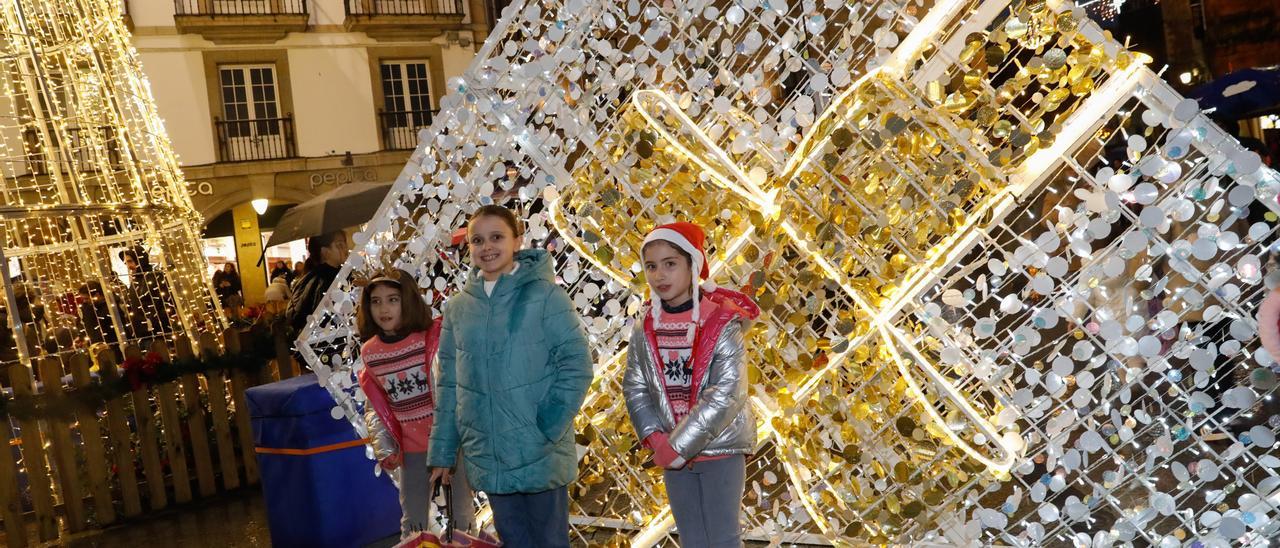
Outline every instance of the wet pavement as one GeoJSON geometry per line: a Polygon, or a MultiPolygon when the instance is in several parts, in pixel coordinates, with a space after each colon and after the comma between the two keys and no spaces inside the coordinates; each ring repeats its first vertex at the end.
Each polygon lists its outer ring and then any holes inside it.
{"type": "Polygon", "coordinates": [[[256,490],[240,492],[177,508],[149,514],[143,519],[70,536],[63,545],[76,548],[153,546],[214,547],[262,547],[271,546],[265,508],[261,492],[256,490]]]}
{"type": "MultiPolygon", "coordinates": [[[[245,490],[208,500],[148,514],[142,519],[130,521],[109,527],[71,535],[65,533],[63,545],[73,548],[131,548],[139,546],[180,546],[184,548],[271,547],[264,500],[259,490],[245,490]]],[[[594,545],[614,544],[614,533],[600,530],[590,542],[594,545]]],[[[398,539],[390,537],[365,548],[391,548],[398,539]]],[[[767,543],[747,541],[745,546],[762,547],[767,543]]]]}

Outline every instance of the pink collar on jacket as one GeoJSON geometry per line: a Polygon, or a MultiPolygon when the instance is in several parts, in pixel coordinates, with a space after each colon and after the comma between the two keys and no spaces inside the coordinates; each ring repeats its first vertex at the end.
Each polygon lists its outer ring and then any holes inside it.
{"type": "MultiPolygon", "coordinates": [[[[759,317],[760,309],[749,296],[743,293],[706,284],[703,289],[693,351],[692,403],[696,403],[697,393],[701,382],[713,358],[717,339],[730,321],[740,318],[750,321],[759,317]]],[[[653,321],[653,315],[649,313],[650,301],[642,312],[645,333],[651,351],[654,355],[652,360],[658,370],[659,378],[663,378],[663,363],[658,354],[658,346],[653,321]]]]}
{"type": "Polygon", "coordinates": [[[1274,361],[1280,362],[1280,287],[1269,292],[1260,305],[1257,313],[1258,331],[1259,338],[1263,346],[1271,356],[1274,361]]]}
{"type": "MultiPolygon", "coordinates": [[[[403,435],[399,423],[395,419],[390,407],[386,393],[368,367],[363,367],[358,376],[359,385],[366,396],[366,405],[372,407],[399,447],[403,447],[403,435]]],[[[428,383],[432,381],[431,369],[434,363],[434,358],[439,346],[443,318],[436,318],[426,333],[424,366],[426,370],[428,383]]]]}

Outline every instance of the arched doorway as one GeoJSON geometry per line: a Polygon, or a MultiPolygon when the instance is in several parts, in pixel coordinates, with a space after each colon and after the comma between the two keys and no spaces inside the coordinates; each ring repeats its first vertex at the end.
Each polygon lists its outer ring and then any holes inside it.
{"type": "Polygon", "coordinates": [[[209,219],[202,232],[203,251],[208,264],[208,276],[213,277],[216,272],[225,268],[228,263],[234,264],[242,285],[242,294],[245,304],[254,305],[262,302],[265,288],[272,278],[280,274],[290,277],[295,263],[305,259],[305,242],[301,240],[287,243],[262,250],[279,220],[296,203],[272,201],[261,214],[257,213],[249,202],[236,205],[209,219]],[[282,264],[285,272],[278,270],[282,264]]]}

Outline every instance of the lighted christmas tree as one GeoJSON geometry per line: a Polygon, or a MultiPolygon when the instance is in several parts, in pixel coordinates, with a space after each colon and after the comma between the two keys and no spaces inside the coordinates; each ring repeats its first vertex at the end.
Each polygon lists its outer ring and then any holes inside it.
{"type": "Polygon", "coordinates": [[[641,238],[654,225],[677,218],[707,226],[716,283],[749,291],[765,311],[749,333],[752,405],[761,421],[761,444],[748,466],[745,524],[749,539],[836,543],[894,542],[1000,543],[1250,541],[1275,535],[1274,422],[1262,400],[1275,388],[1275,359],[1257,346],[1252,316],[1261,295],[1266,246],[1276,239],[1278,177],[1146,68],[1144,56],[1126,51],[1070,4],[1035,2],[631,2],[520,3],[508,10],[465,77],[458,78],[379,216],[362,235],[326,306],[304,333],[305,354],[357,426],[362,397],[351,377],[360,366],[351,327],[357,280],[386,265],[410,269],[433,301],[463,280],[451,235],[484,200],[504,201],[528,217],[527,245],[555,247],[559,276],[584,316],[597,356],[597,379],[578,423],[581,479],[571,487],[575,542],[670,543],[673,532],[660,479],[631,433],[619,385],[628,332],[646,294],[638,262],[641,238]]]}
{"type": "Polygon", "coordinates": [[[33,359],[105,344],[119,353],[124,345],[173,340],[179,334],[195,342],[201,332],[220,332],[225,325],[214,301],[198,236],[200,220],[193,208],[175,157],[156,110],[148,83],[130,44],[117,0],[18,1],[0,5],[0,188],[0,265],[4,289],[0,303],[5,312],[0,337],[0,365],[30,365],[33,359]]]}

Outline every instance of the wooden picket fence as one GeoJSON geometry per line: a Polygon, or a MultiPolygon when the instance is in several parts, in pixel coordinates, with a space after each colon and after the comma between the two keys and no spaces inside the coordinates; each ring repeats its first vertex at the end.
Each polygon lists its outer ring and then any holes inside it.
{"type": "MultiPolygon", "coordinates": [[[[186,375],[172,382],[141,389],[107,402],[103,409],[78,411],[74,420],[56,419],[15,420],[20,435],[15,439],[8,423],[0,429],[0,445],[11,447],[0,456],[0,512],[6,536],[2,545],[17,546],[55,541],[64,536],[142,516],[145,511],[154,511],[258,483],[257,465],[245,390],[258,384],[297,375],[297,366],[289,355],[287,342],[276,341],[276,357],[257,375],[223,371],[186,375]]],[[[70,374],[74,388],[95,382],[90,375],[90,359],[103,375],[119,371],[113,351],[104,348],[91,357],[84,353],[38,359],[44,393],[57,395],[66,389],[58,382],[46,382],[70,374]]],[[[30,369],[11,366],[9,374],[15,397],[33,395],[36,389],[30,369]]],[[[222,346],[229,355],[241,351],[241,333],[231,328],[222,334],[222,346]]],[[[207,333],[200,337],[199,347],[206,356],[220,352],[216,336],[207,333]]],[[[192,358],[192,344],[182,335],[175,341],[179,359],[192,358]]],[[[171,362],[169,346],[158,340],[149,350],[171,362]]],[[[125,358],[141,357],[142,351],[135,346],[124,347],[125,358]]]]}

